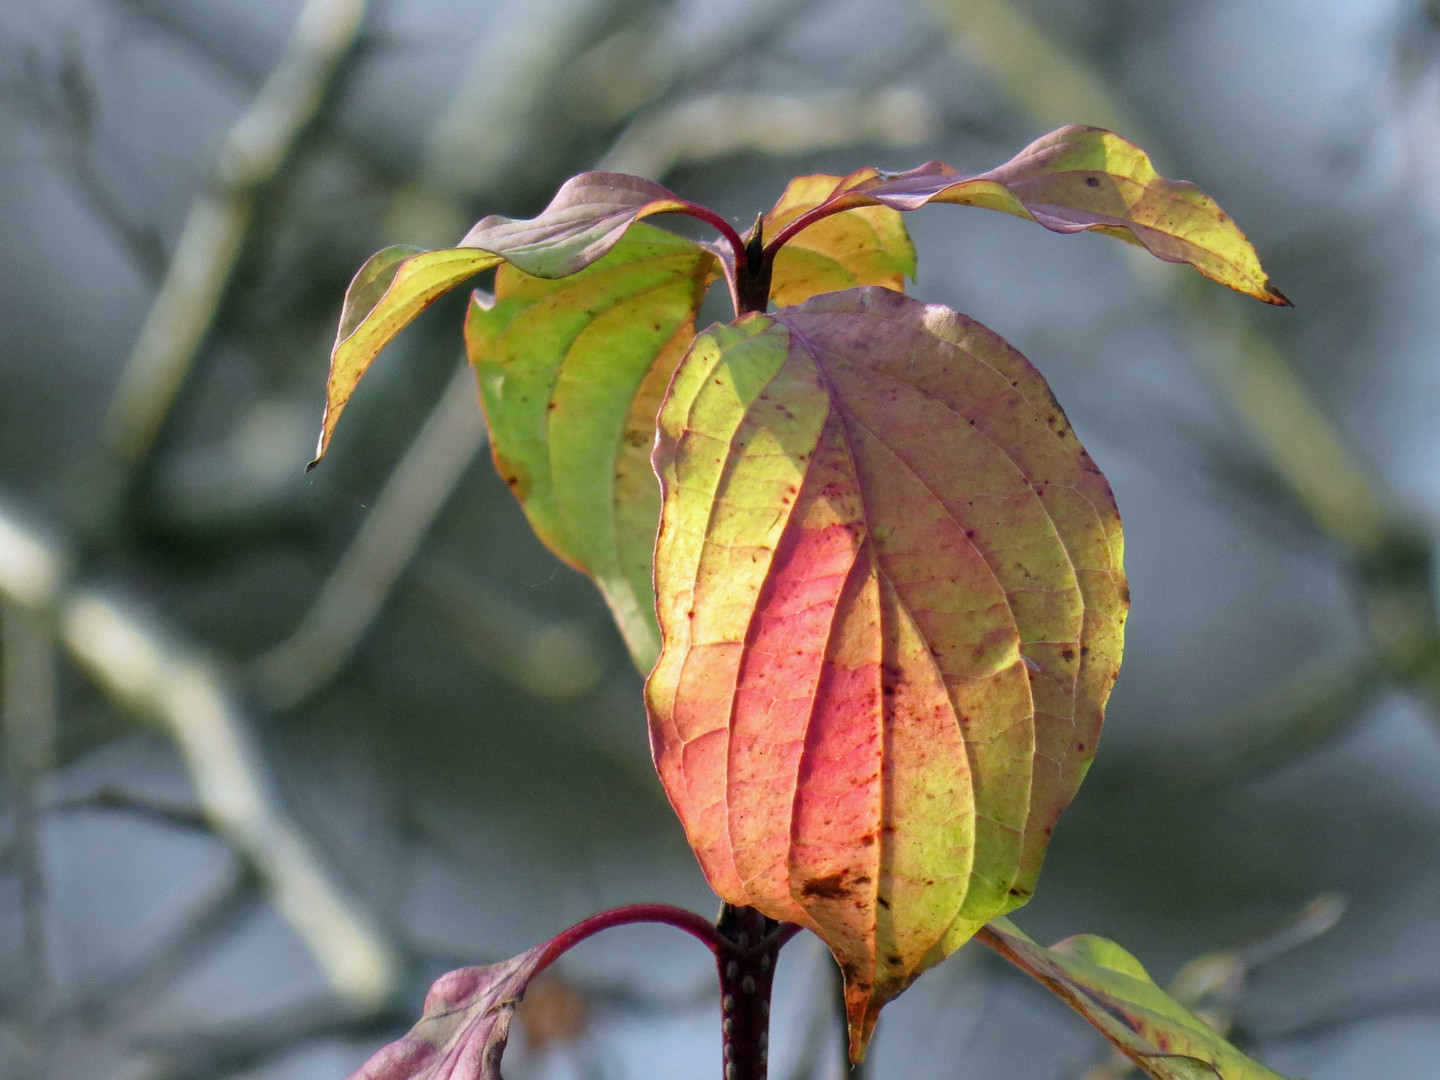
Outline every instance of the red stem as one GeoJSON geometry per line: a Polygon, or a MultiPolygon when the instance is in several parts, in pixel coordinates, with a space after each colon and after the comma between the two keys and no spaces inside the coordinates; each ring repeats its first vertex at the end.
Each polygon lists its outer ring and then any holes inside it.
{"type": "Polygon", "coordinates": [[[592,916],[559,933],[549,941],[545,954],[536,968],[537,974],[562,954],[581,942],[602,931],[617,926],[646,922],[667,924],[688,933],[702,942],[715,954],[730,945],[710,922],[695,913],[672,905],[660,904],[634,904],[611,909],[592,916]]]}
{"type": "Polygon", "coordinates": [[[687,910],[667,904],[635,904],[604,911],[574,925],[551,938],[533,972],[537,975],[568,950],[597,933],[616,926],[646,922],[662,923],[680,929],[704,943],[716,958],[721,989],[723,1080],[766,1080],[768,1058],[768,1028],[772,982],[779,951],[802,927],[788,923],[777,923],[751,908],[725,905],[716,925],[687,910]]]}
{"type": "Polygon", "coordinates": [[[735,228],[721,216],[706,207],[696,204],[688,204],[687,208],[678,212],[685,213],[714,227],[734,250],[737,271],[743,269],[746,261],[745,244],[735,228]]]}
{"type": "Polygon", "coordinates": [[[776,251],[797,234],[807,227],[824,218],[862,204],[840,205],[838,197],[833,205],[828,201],[799,216],[788,224],[765,245],[765,256],[773,258],[776,251]]]}

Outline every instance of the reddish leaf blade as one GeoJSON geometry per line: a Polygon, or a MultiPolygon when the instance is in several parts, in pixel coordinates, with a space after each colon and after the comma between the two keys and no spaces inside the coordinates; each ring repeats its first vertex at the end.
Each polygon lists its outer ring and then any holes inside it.
{"type": "MultiPolygon", "coordinates": [[[[773,265],[770,296],[774,305],[794,306],[820,293],[867,285],[879,285],[902,292],[906,278],[915,276],[916,254],[900,213],[885,206],[864,206],[820,219],[796,235],[777,252],[773,265]]],[[[793,178],[778,202],[763,218],[763,236],[775,236],[792,222],[826,202],[842,188],[876,175],[872,169],[845,178],[820,174],[793,178]]]]}
{"type": "Polygon", "coordinates": [[[1054,820],[1073,795],[1088,764],[1116,670],[1126,605],[1119,524],[1110,492],[1037,372],[997,337],[961,315],[874,287],[821,296],[798,308],[748,317],[702,334],[678,370],[662,412],[654,462],[664,491],[655,577],[664,650],[647,686],[652,745],[661,777],[713,888],[725,899],[812,928],[828,942],[845,971],[854,1053],[862,1053],[879,1008],[994,917],[1029,898],[1054,820]]]}
{"type": "Polygon", "coordinates": [[[971,177],[946,164],[934,161],[900,174],[878,175],[867,169],[842,182],[841,191],[794,223],[803,226],[827,214],[875,203],[905,212],[935,202],[978,206],[1014,214],[1061,233],[1097,231],[1141,245],[1163,260],[1191,265],[1212,279],[1271,304],[1288,305],[1289,301],[1272,285],[1247,237],[1208,195],[1191,183],[1160,178],[1144,151],[1113,133],[1074,124],[1041,137],[1001,167],[971,177]]]}
{"type": "Polygon", "coordinates": [[[463,968],[449,973],[435,983],[426,998],[421,1018],[408,1034],[382,1048],[346,1080],[501,1080],[500,1062],[508,1037],[512,1016],[528,985],[547,960],[552,943],[548,941],[508,961],[484,967],[463,968]]]}
{"type": "Polygon", "coordinates": [[[1244,1055],[1192,1013],[1175,1002],[1152,981],[1139,961],[1115,943],[1093,935],[1078,935],[1064,940],[1047,949],[1037,944],[1003,917],[992,922],[978,938],[1036,979],[1076,1010],[1153,1080],[1282,1080],[1280,1076],[1244,1055]]]}
{"type": "Polygon", "coordinates": [[[466,327],[467,350],[478,376],[497,470],[515,493],[536,533],[561,559],[593,577],[606,598],[639,669],[648,673],[660,648],[651,581],[651,561],[659,512],[659,491],[649,460],[660,402],[671,375],[692,338],[696,311],[716,269],[714,257],[695,242],[639,223],[606,256],[584,270],[559,280],[537,278],[508,265],[499,269],[493,303],[472,303],[466,327]]]}
{"type": "Polygon", "coordinates": [[[477,223],[455,248],[421,252],[408,248],[389,248],[371,257],[348,288],[337,340],[332,351],[325,412],[314,465],[323,457],[340,417],[363,376],[383,348],[430,304],[464,281],[505,261],[536,277],[557,278],[574,274],[606,255],[637,219],[665,212],[687,212],[730,229],[710,211],[681,199],[654,182],[620,173],[589,172],[567,180],[543,212],[534,219],[519,220],[490,216],[477,223]]]}

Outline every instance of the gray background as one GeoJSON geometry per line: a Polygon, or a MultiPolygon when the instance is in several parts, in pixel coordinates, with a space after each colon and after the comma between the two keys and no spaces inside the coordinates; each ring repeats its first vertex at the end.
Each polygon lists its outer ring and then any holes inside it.
{"type": "MultiPolygon", "coordinates": [[[[441,416],[441,451],[381,493],[441,395],[458,358],[459,302],[440,303],[374,368],[322,469],[303,476],[318,420],[328,342],[348,275],[382,243],[445,244],[482,213],[532,214],[567,174],[599,163],[647,171],[744,226],[797,173],[944,161],[980,171],[1069,119],[1112,125],[1147,146],[1163,174],[1198,181],[1244,226],[1296,310],[1272,311],[1096,236],[1059,237],[1007,216],[940,207],[908,217],[921,257],[917,296],[950,304],[1001,332],[1042,368],[1118,495],[1134,601],[1125,663],[1092,777],[1057,832],[1038,895],[1016,920],[1040,941],[1088,930],[1120,940],[1163,982],[1194,956],[1266,940],[1318,895],[1343,895],[1347,914],[1326,934],[1252,966],[1234,1005],[1237,1039],[1283,1073],[1313,1077],[1432,1077],[1440,1051],[1440,650],[1429,560],[1440,515],[1440,264],[1440,10],[1420,0],[1055,0],[883,4],[880,0],[376,0],[318,111],[273,179],[257,187],[233,271],[158,435],[137,454],[118,448],[104,421],[196,200],[214,191],[217,154],[288,47],[299,0],[6,0],[0,13],[0,535],[39,537],[69,569],[49,585],[2,543],[6,766],[0,845],[0,1078],[131,1080],[240,1076],[337,1080],[414,1015],[428,980],[451,965],[507,957],[598,908],[636,899],[715,907],[649,767],[638,681],[595,593],[536,543],[483,452],[463,468],[475,422],[441,416]],[[264,807],[316,853],[324,892],[348,899],[403,962],[384,1009],[343,1006],[243,837],[197,818],[197,786],[175,742],[189,714],[155,701],[185,663],[221,692],[263,778],[264,807]],[[392,534],[337,609],[355,615],[365,588],[383,601],[352,652],[320,634],[337,670],[285,697],[253,662],[295,630],[368,516],[424,522],[427,499],[436,517],[413,546],[392,534]],[[83,646],[76,611],[120,611],[141,643],[83,646]],[[1299,400],[1302,412],[1279,457],[1265,444],[1299,400]],[[145,683],[146,641],[168,658],[145,683]]],[[[659,928],[616,932],[567,957],[555,993],[589,1010],[582,1033],[538,1048],[518,1035],[506,1068],[522,1077],[714,1077],[719,1059],[707,956],[659,928]]],[[[871,1060],[873,1077],[1079,1077],[1106,1054],[1102,1042],[1046,995],[971,946],[886,1011],[871,1060]]],[[[775,1022],[774,1076],[838,1075],[826,958],[806,940],[785,954],[775,1022]]]]}

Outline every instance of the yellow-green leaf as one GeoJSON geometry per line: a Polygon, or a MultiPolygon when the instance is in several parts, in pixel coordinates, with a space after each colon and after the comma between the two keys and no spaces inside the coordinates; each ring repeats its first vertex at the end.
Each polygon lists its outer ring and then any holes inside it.
{"type": "Polygon", "coordinates": [[[408,247],[390,247],[376,254],[361,268],[348,289],[330,365],[325,411],[314,466],[324,454],[343,410],[377,355],[399,332],[442,295],[478,273],[507,262],[532,275],[555,279],[576,273],[608,253],[637,219],[664,212],[684,212],[713,220],[714,213],[680,199],[659,184],[637,177],[607,172],[587,172],[566,181],[541,215],[524,221],[489,215],[475,225],[456,248],[422,252],[408,247]]]}
{"type": "Polygon", "coordinates": [[[692,241],[639,223],[605,256],[583,271],[552,281],[506,266],[497,273],[495,299],[472,302],[466,328],[467,350],[478,375],[496,467],[520,501],[536,533],[563,560],[592,576],[603,592],[639,669],[649,671],[659,650],[650,570],[659,511],[659,490],[649,460],[660,402],[671,375],[693,336],[696,309],[717,268],[714,257],[692,241]]]}
{"type": "MultiPolygon", "coordinates": [[[[915,276],[916,254],[900,213],[885,206],[866,206],[822,218],[794,236],[776,254],[773,266],[770,297],[779,306],[796,305],[817,294],[858,286],[877,285],[903,292],[905,279],[915,276]]],[[[791,181],[779,201],[763,218],[763,236],[774,236],[793,221],[826,202],[846,186],[876,176],[874,170],[865,170],[846,178],[821,174],[798,177],[791,181]]]]}
{"type": "Polygon", "coordinates": [[[1007,919],[998,918],[976,937],[1047,987],[1079,1013],[1153,1080],[1284,1080],[1278,1075],[1243,1054],[1192,1013],[1180,1006],[1152,981],[1140,962],[1114,942],[1090,934],[1070,937],[1047,949],[1035,943],[1007,919]]]}

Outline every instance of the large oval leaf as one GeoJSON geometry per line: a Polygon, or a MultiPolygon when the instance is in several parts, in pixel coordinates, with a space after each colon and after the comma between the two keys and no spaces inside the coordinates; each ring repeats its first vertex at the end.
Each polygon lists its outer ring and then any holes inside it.
{"type": "Polygon", "coordinates": [[[638,223],[606,256],[583,271],[556,281],[535,277],[508,265],[497,271],[495,299],[472,302],[466,329],[467,350],[478,375],[497,470],[517,495],[536,533],[562,559],[593,577],[602,590],[639,668],[649,671],[659,647],[651,582],[651,561],[659,512],[659,491],[649,461],[659,406],[671,374],[693,337],[696,309],[716,270],[716,259],[693,241],[638,223]]]}
{"type": "Polygon", "coordinates": [[[1277,1074],[1247,1057],[1192,1013],[1179,1005],[1153,982],[1140,962],[1114,942],[1094,935],[1076,935],[1044,949],[1003,917],[987,927],[980,939],[1059,996],[1154,1080],[1284,1080],[1277,1074]]]}
{"type": "Polygon", "coordinates": [[[576,273],[606,255],[636,220],[664,212],[683,212],[716,221],[714,213],[686,201],[655,182],[620,173],[590,172],[571,177],[558,191],[544,211],[534,219],[517,220],[493,215],[480,220],[455,248],[426,251],[408,247],[390,247],[376,254],[361,268],[348,288],[327,382],[327,400],[314,465],[323,457],[343,410],[374,359],[399,332],[442,295],[480,272],[507,262],[532,275],[553,279],[576,273]]]}
{"type": "Polygon", "coordinates": [[[979,206],[1014,214],[1061,233],[1096,231],[1141,245],[1162,260],[1192,265],[1207,277],[1272,304],[1290,303],[1271,282],[1247,237],[1207,194],[1191,183],[1159,177],[1144,151],[1117,135],[1099,128],[1071,125],[1037,139],[1008,162],[987,172],[966,176],[943,162],[931,162],[903,173],[882,174],[867,168],[845,179],[825,202],[797,218],[787,230],[773,236],[772,246],[780,244],[829,215],[855,207],[879,205],[906,212],[934,202],[979,206]]]}
{"type": "Polygon", "coordinates": [[[880,1006],[993,918],[1029,898],[1054,822],[1077,788],[1092,755],[1119,658],[1128,595],[1121,570],[1121,527],[1110,492],[1038,373],[999,337],[963,316],[876,287],[820,296],[804,305],[705,331],[677,370],[661,415],[654,461],[664,490],[655,571],[663,651],[646,687],[653,752],[663,782],[711,884],[723,898],[811,928],[828,942],[844,970],[853,1048],[862,1053],[880,1006]]]}

